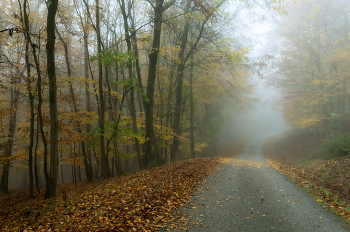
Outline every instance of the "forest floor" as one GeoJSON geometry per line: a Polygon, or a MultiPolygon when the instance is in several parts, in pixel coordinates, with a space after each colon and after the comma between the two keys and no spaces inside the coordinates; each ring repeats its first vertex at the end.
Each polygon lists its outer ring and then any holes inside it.
{"type": "Polygon", "coordinates": [[[247,140],[243,140],[233,144],[231,150],[227,147],[219,152],[221,158],[206,158],[186,160],[154,168],[141,172],[107,180],[95,180],[89,183],[85,182],[74,184],[66,184],[58,186],[56,198],[44,200],[44,189],[41,189],[41,194],[35,193],[35,199],[28,199],[28,191],[17,191],[6,194],[0,195],[0,231],[155,231],[174,220],[176,216],[176,209],[181,207],[189,201],[196,186],[202,182],[205,177],[214,172],[229,159],[221,157],[233,157],[239,154],[243,149],[247,140]]]}
{"type": "Polygon", "coordinates": [[[297,183],[313,196],[319,202],[344,219],[348,223],[350,223],[350,157],[327,159],[317,159],[313,156],[313,152],[321,147],[322,143],[320,138],[315,138],[309,133],[302,133],[292,134],[283,135],[269,140],[265,143],[263,148],[265,156],[273,167],[278,171],[288,176],[293,182],[297,183]]]}

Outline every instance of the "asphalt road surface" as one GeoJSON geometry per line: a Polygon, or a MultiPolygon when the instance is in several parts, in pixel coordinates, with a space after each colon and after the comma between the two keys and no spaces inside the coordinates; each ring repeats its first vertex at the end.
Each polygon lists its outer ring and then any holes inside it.
{"type": "Polygon", "coordinates": [[[189,207],[183,209],[183,217],[195,225],[187,231],[213,232],[220,231],[257,231],[261,232],[268,231],[327,231],[331,232],[340,231],[350,231],[350,229],[335,215],[298,187],[268,165],[262,153],[262,144],[270,134],[252,138],[247,145],[242,154],[222,167],[218,171],[207,178],[206,180],[195,193],[192,200],[193,206],[189,207]]]}

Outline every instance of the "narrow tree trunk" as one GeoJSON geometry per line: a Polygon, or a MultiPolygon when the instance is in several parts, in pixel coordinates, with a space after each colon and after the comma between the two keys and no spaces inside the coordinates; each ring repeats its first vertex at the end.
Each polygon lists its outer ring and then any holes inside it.
{"type": "MultiPolygon", "coordinates": [[[[111,175],[108,163],[108,157],[107,159],[105,152],[104,135],[104,129],[105,111],[104,102],[103,81],[103,71],[102,64],[99,60],[98,64],[99,80],[99,102],[100,106],[99,119],[99,127],[101,131],[100,140],[101,165],[101,177],[105,179],[110,178],[111,175]]],[[[97,43],[98,53],[101,53],[101,49],[102,45],[101,46],[100,24],[100,13],[99,0],[95,0],[96,6],[96,23],[97,43]]]]}
{"type": "MultiPolygon", "coordinates": [[[[115,147],[114,159],[116,170],[116,175],[119,176],[121,175],[121,167],[119,155],[117,136],[117,133],[115,133],[114,136],[114,149],[115,147]]],[[[119,79],[119,66],[117,61],[115,64],[116,77],[115,75],[115,81],[118,81],[119,79]]],[[[119,112],[118,108],[118,99],[119,98],[115,97],[114,102],[115,102],[114,106],[115,108],[115,112],[118,112],[119,112]]],[[[118,89],[118,87],[116,84],[115,86],[115,90],[117,93],[118,89]]],[[[116,48],[118,52],[119,49],[118,45],[118,43],[116,48]]],[[[115,114],[119,116],[121,115],[118,113],[115,114]]]]}
{"type": "MultiPolygon", "coordinates": [[[[91,112],[91,107],[90,96],[88,79],[89,75],[88,71],[89,61],[88,63],[89,58],[88,47],[88,43],[87,39],[88,37],[88,33],[85,27],[84,28],[83,30],[84,34],[84,39],[83,37],[84,43],[84,72],[86,80],[85,83],[86,103],[86,108],[87,112],[91,112]]],[[[91,179],[93,178],[93,173],[91,155],[91,148],[87,143],[87,153],[86,151],[87,156],[87,160],[89,169],[90,169],[91,179]]],[[[89,122],[86,127],[86,131],[87,133],[90,132],[91,128],[91,126],[89,122]]]]}
{"type": "MultiPolygon", "coordinates": [[[[10,161],[7,159],[3,164],[3,168],[1,173],[0,186],[0,192],[7,193],[8,193],[8,181],[9,177],[10,161]]],[[[4,152],[5,158],[10,156],[7,151],[5,154],[4,152]]]]}
{"type": "Polygon", "coordinates": [[[40,69],[39,58],[36,53],[36,51],[37,45],[32,42],[29,32],[29,22],[28,15],[26,12],[26,0],[24,3],[24,17],[22,20],[24,23],[26,30],[25,29],[26,41],[31,45],[33,52],[33,56],[35,64],[35,66],[38,78],[37,82],[38,96],[38,118],[40,126],[40,132],[42,137],[44,148],[43,157],[44,155],[44,174],[46,182],[47,184],[49,178],[48,174],[47,165],[47,142],[45,137],[43,121],[42,112],[42,102],[43,104],[42,94],[41,81],[42,83],[41,73],[40,69]]]}
{"type": "Polygon", "coordinates": [[[34,197],[33,192],[33,181],[34,183],[33,176],[33,156],[34,134],[34,98],[31,87],[31,83],[30,79],[31,77],[29,59],[29,42],[27,38],[28,35],[29,37],[29,27],[27,21],[28,18],[27,13],[27,2],[28,1],[24,0],[23,7],[23,11],[25,23],[25,28],[28,33],[26,37],[25,54],[25,62],[27,70],[27,89],[29,97],[30,111],[30,131],[29,135],[30,141],[28,149],[29,173],[29,198],[33,198],[34,197]]]}
{"type": "Polygon", "coordinates": [[[9,129],[8,134],[5,145],[4,153],[3,157],[5,158],[5,161],[3,165],[3,169],[1,173],[0,188],[0,192],[8,193],[8,182],[9,178],[10,162],[10,158],[12,153],[13,141],[17,120],[16,122],[17,112],[17,108],[19,97],[19,92],[17,88],[18,87],[12,87],[11,96],[11,105],[9,124],[9,129]]]}
{"type": "Polygon", "coordinates": [[[121,166],[119,157],[118,152],[118,148],[117,135],[115,135],[114,145],[115,149],[114,160],[116,168],[116,174],[117,176],[121,175],[121,166]]]}
{"type": "MultiPolygon", "coordinates": [[[[31,92],[31,87],[28,88],[28,89],[30,101],[30,143],[28,148],[29,156],[29,197],[32,198],[34,197],[33,192],[34,187],[33,184],[34,181],[33,176],[33,155],[34,135],[34,97],[32,93],[31,92]]],[[[28,79],[28,86],[30,86],[30,82],[28,79]]]]}
{"type": "MultiPolygon", "coordinates": [[[[129,29],[126,12],[125,7],[125,1],[123,0],[119,0],[119,5],[120,5],[123,16],[124,21],[125,37],[127,45],[128,51],[128,52],[132,51],[131,44],[131,42],[129,34],[129,29]]],[[[133,120],[133,130],[134,134],[138,134],[137,127],[136,117],[134,87],[130,87],[132,88],[130,92],[130,102],[131,112],[133,120]]],[[[143,170],[140,145],[138,139],[135,137],[134,139],[137,156],[140,170],[143,170]]],[[[132,67],[130,64],[128,67],[129,76],[129,80],[133,78],[132,73],[132,67]]],[[[129,59],[129,62],[131,62],[131,59],[129,59]]]]}
{"type": "Polygon", "coordinates": [[[36,138],[35,152],[34,163],[34,172],[36,187],[39,194],[40,194],[40,190],[38,178],[38,174],[37,159],[37,150],[39,142],[39,120],[37,116],[37,121],[36,138]]]}
{"type": "MultiPolygon", "coordinates": [[[[175,72],[173,67],[171,67],[170,75],[169,80],[168,97],[167,102],[166,119],[165,125],[168,129],[169,125],[169,123],[171,116],[170,114],[171,110],[171,101],[173,92],[172,87],[173,89],[173,82],[174,72],[175,72]]],[[[168,151],[168,141],[166,141],[165,155],[165,159],[164,163],[166,164],[168,161],[168,156],[169,158],[168,151]]],[[[173,63],[175,62],[174,60],[173,63]]]]}
{"type": "MultiPolygon", "coordinates": [[[[86,175],[88,183],[89,182],[91,182],[93,177],[92,171],[92,167],[91,162],[88,162],[88,160],[86,152],[84,140],[83,142],[81,139],[80,143],[82,150],[86,175]]],[[[60,40],[64,47],[65,54],[66,68],[67,66],[68,77],[71,77],[71,70],[69,62],[69,60],[68,48],[67,44],[62,37],[56,27],[56,32],[60,40]]],[[[69,85],[70,92],[72,96],[72,103],[74,111],[75,114],[79,113],[78,112],[77,104],[72,82],[70,82],[69,85]]],[[[80,127],[80,123],[77,119],[76,123],[77,125],[76,131],[82,135],[82,131],[80,127]]]]}
{"type": "Polygon", "coordinates": [[[191,154],[191,158],[193,159],[195,158],[194,133],[194,108],[193,89],[193,72],[194,66],[193,55],[191,55],[191,59],[190,74],[190,140],[191,154]]]}
{"type": "MultiPolygon", "coordinates": [[[[183,32],[181,37],[181,41],[180,50],[178,57],[177,74],[176,99],[175,105],[174,122],[174,129],[173,144],[171,148],[171,152],[170,157],[172,162],[174,162],[176,157],[179,150],[179,139],[178,135],[180,134],[180,120],[181,114],[182,96],[182,92],[184,72],[185,65],[184,56],[185,49],[187,44],[188,36],[190,25],[190,17],[186,17],[186,20],[183,32]]],[[[192,1],[188,1],[185,8],[184,13],[186,14],[188,13],[191,2],[192,1]]]]}
{"type": "MultiPolygon", "coordinates": [[[[135,62],[136,74],[138,82],[138,85],[142,90],[143,88],[141,75],[141,71],[139,59],[139,54],[137,40],[136,36],[135,21],[134,17],[131,17],[131,9],[129,9],[129,14],[131,21],[131,26],[130,31],[132,32],[131,34],[131,38],[133,46],[133,49],[136,61],[135,62]]],[[[142,105],[144,108],[145,102],[145,101],[144,97],[139,94],[138,93],[140,103],[140,111],[144,111],[143,110],[142,105]]]]}
{"type": "Polygon", "coordinates": [[[45,180],[46,183],[48,183],[49,179],[47,163],[48,151],[47,145],[47,141],[45,135],[44,129],[44,125],[42,113],[42,104],[43,102],[41,90],[41,77],[39,77],[38,80],[37,84],[38,92],[38,111],[39,127],[40,133],[42,138],[43,144],[44,149],[43,154],[44,159],[43,164],[44,167],[43,168],[45,180]]]}
{"type": "Polygon", "coordinates": [[[30,110],[30,133],[29,135],[30,139],[30,143],[28,148],[29,174],[29,198],[33,198],[34,197],[34,193],[33,188],[34,190],[33,181],[34,183],[33,176],[33,157],[34,135],[34,97],[31,85],[31,75],[30,71],[29,54],[29,44],[31,43],[29,29],[30,31],[29,24],[29,23],[27,11],[27,0],[24,0],[23,5],[23,13],[22,22],[24,23],[25,31],[26,44],[25,47],[25,62],[27,70],[27,89],[29,98],[30,110]]]}
{"type": "MultiPolygon", "coordinates": [[[[63,153],[62,148],[63,150],[63,145],[61,145],[61,150],[60,154],[61,162],[61,181],[63,185],[64,183],[63,168],[63,153]]],[[[61,138],[61,142],[62,144],[62,140],[61,138]]]]}
{"type": "MultiPolygon", "coordinates": [[[[176,97],[174,117],[174,130],[173,145],[171,148],[171,161],[174,161],[179,148],[178,143],[179,145],[179,139],[177,135],[181,133],[180,126],[181,107],[182,101],[182,90],[184,73],[185,64],[191,55],[195,50],[201,38],[206,24],[209,19],[208,15],[204,21],[203,21],[196,40],[189,50],[189,51],[185,57],[184,54],[187,42],[189,30],[190,18],[191,17],[187,16],[183,32],[181,39],[180,51],[178,57],[179,62],[177,68],[177,76],[176,97]]],[[[188,1],[186,7],[184,11],[186,14],[189,10],[189,7],[192,1],[188,1]]],[[[223,3],[220,1],[219,5],[223,3]]]]}
{"type": "MultiPolygon", "coordinates": [[[[182,111],[181,115],[180,126],[180,136],[181,136],[183,124],[183,120],[185,112],[186,106],[186,98],[183,103],[182,111]]],[[[178,161],[184,160],[183,151],[181,150],[179,150],[178,161]]],[[[181,143],[179,143],[179,148],[181,145],[181,143]]]]}
{"type": "Polygon", "coordinates": [[[93,145],[93,152],[95,157],[96,163],[96,174],[95,176],[97,180],[99,177],[100,160],[97,155],[96,152],[95,148],[94,147],[93,145]]]}

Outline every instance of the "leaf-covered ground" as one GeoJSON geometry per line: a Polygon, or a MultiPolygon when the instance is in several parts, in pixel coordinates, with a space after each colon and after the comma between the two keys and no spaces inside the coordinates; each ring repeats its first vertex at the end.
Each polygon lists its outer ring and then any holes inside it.
{"type": "Polygon", "coordinates": [[[350,157],[332,159],[328,160],[319,159],[315,160],[311,158],[313,151],[320,148],[321,144],[320,139],[311,137],[307,134],[287,136],[284,138],[266,143],[264,147],[264,153],[273,167],[280,172],[290,177],[292,181],[299,183],[307,191],[313,194],[314,197],[320,202],[329,207],[332,211],[341,216],[348,222],[350,221],[350,157]]]}
{"type": "Polygon", "coordinates": [[[103,182],[80,183],[77,188],[74,184],[58,186],[58,195],[55,199],[43,200],[43,195],[38,195],[33,199],[28,199],[28,193],[15,193],[0,196],[0,231],[7,231],[102,231],[155,231],[167,222],[174,220],[172,212],[190,199],[193,189],[208,175],[225,161],[221,158],[204,158],[184,161],[151,169],[143,172],[108,180],[103,182]]]}

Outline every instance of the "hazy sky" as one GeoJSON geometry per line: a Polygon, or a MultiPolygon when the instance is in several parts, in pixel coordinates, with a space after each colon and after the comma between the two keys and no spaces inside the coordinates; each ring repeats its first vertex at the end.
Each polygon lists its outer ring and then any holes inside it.
{"type": "MultiPolygon", "coordinates": [[[[227,142],[235,136],[246,136],[271,132],[288,130],[291,126],[286,125],[280,110],[275,108],[273,104],[276,100],[276,90],[266,86],[266,81],[255,76],[249,78],[249,83],[256,83],[257,88],[255,93],[258,93],[251,96],[259,99],[261,103],[256,103],[244,112],[239,113],[235,112],[231,112],[227,113],[227,121],[223,127],[222,134],[222,138],[223,142],[227,142]]],[[[255,58],[264,55],[264,47],[267,42],[264,35],[268,33],[271,28],[267,22],[263,24],[258,24],[253,30],[253,36],[256,40],[255,47],[248,57],[255,58]]]]}

